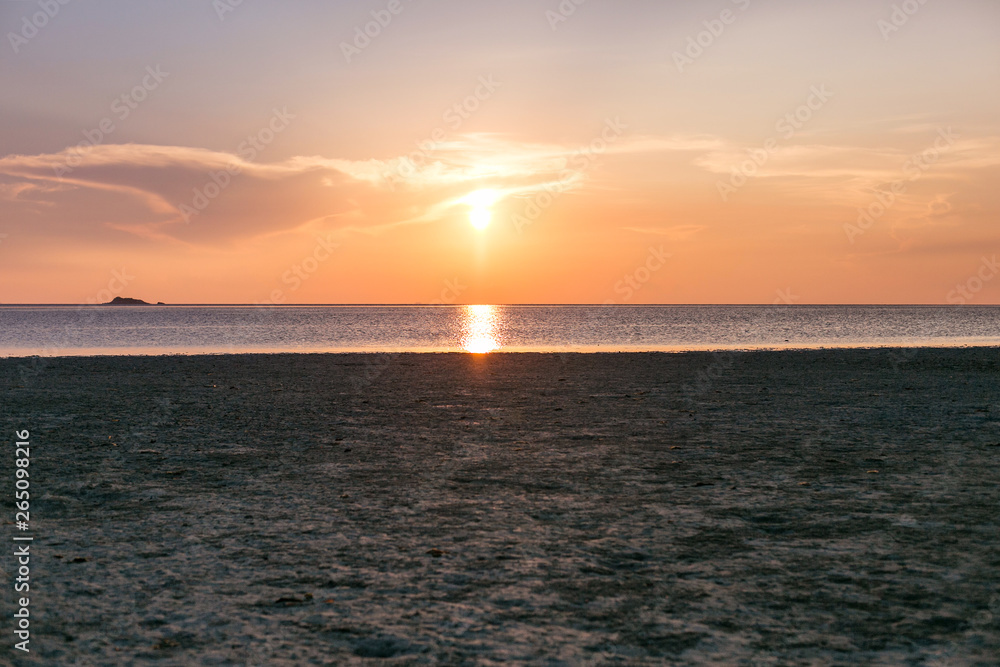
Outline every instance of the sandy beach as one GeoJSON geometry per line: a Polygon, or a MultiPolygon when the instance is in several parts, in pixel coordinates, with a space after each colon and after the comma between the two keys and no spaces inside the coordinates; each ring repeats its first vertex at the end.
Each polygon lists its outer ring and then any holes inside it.
{"type": "MultiPolygon", "coordinates": [[[[298,355],[1,359],[0,419],[9,451],[17,429],[30,429],[32,445],[32,653],[15,655],[10,627],[14,593],[1,596],[5,630],[0,662],[47,665],[395,665],[928,664],[997,664],[1000,636],[1000,351],[983,348],[666,354],[298,355]]],[[[7,539],[14,533],[13,485],[0,494],[7,539]]],[[[12,582],[15,565],[10,555],[0,560],[4,582],[12,582]]]]}

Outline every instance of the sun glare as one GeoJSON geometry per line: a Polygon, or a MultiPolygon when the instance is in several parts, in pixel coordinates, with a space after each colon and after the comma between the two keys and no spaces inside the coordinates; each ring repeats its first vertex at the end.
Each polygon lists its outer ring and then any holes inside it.
{"type": "Polygon", "coordinates": [[[466,204],[470,206],[469,217],[470,223],[477,229],[481,230],[486,228],[490,223],[492,219],[492,205],[499,199],[499,195],[495,190],[487,189],[482,189],[474,192],[466,196],[462,201],[466,204]]]}
{"type": "Polygon", "coordinates": [[[496,307],[488,305],[470,305],[463,308],[463,334],[461,344],[466,351],[475,354],[483,354],[491,352],[500,348],[498,337],[499,316],[496,307]]]}
{"type": "Polygon", "coordinates": [[[490,223],[492,219],[492,212],[487,208],[473,208],[469,213],[469,219],[474,228],[481,230],[485,229],[490,223]]]}

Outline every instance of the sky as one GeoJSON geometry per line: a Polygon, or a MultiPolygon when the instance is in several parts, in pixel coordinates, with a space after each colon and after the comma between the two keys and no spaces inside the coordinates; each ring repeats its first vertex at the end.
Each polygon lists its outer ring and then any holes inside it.
{"type": "Polygon", "coordinates": [[[364,0],[279,2],[275,0],[0,0],[0,303],[86,303],[124,296],[169,303],[473,303],[915,303],[1000,304],[1000,188],[1000,4],[992,0],[716,0],[693,2],[612,0],[364,0]]]}

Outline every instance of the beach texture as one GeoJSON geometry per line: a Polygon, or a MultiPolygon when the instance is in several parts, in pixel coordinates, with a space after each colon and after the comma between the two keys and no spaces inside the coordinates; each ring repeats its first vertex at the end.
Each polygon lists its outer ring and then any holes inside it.
{"type": "MultiPolygon", "coordinates": [[[[0,663],[54,665],[429,665],[860,664],[993,665],[1000,652],[1000,352],[988,348],[667,354],[303,355],[2,359],[0,419],[9,451],[17,429],[30,429],[32,446],[32,654],[14,653],[12,631],[14,558],[4,556],[0,663]]],[[[7,543],[14,533],[13,452],[7,451],[1,504],[7,543]]]]}

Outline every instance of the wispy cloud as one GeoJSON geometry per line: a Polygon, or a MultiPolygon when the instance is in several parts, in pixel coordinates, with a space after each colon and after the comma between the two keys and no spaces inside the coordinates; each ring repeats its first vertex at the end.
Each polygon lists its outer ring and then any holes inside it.
{"type": "MultiPolygon", "coordinates": [[[[77,222],[73,230],[85,235],[99,226],[157,240],[199,244],[249,238],[320,224],[374,231],[401,225],[427,223],[447,217],[471,190],[484,187],[495,189],[502,198],[528,198],[558,183],[562,192],[585,188],[594,175],[574,170],[574,156],[587,149],[587,145],[518,142],[497,134],[462,134],[434,145],[418,164],[404,155],[382,159],[350,160],[320,156],[297,156],[277,162],[254,162],[230,153],[194,147],[129,144],[99,145],[77,154],[76,149],[40,155],[10,155],[0,159],[0,209],[7,219],[52,226],[56,217],[62,230],[68,219],[77,222]],[[193,196],[215,173],[235,173],[226,189],[195,217],[188,215],[193,196]]],[[[862,201],[886,182],[898,179],[911,151],[901,147],[867,147],[811,143],[780,146],[758,170],[757,179],[768,179],[768,187],[827,200],[848,197],[862,201]]],[[[710,135],[661,136],[627,136],[607,147],[607,155],[671,153],[689,155],[694,168],[725,176],[755,148],[710,135]]],[[[962,138],[936,160],[934,179],[961,179],[964,171],[1000,166],[1000,137],[962,138]]],[[[626,227],[630,231],[682,238],[701,231],[702,225],[685,225],[662,228],[647,225],[626,227]]],[[[935,195],[939,201],[949,193],[943,189],[935,195]]]]}
{"type": "Polygon", "coordinates": [[[689,238],[708,228],[706,225],[686,224],[688,225],[677,225],[661,227],[643,227],[627,226],[622,229],[641,234],[645,234],[665,237],[669,240],[674,241],[681,241],[689,238]]]}
{"type": "MultiPolygon", "coordinates": [[[[583,187],[587,175],[574,172],[572,158],[587,146],[524,143],[489,134],[468,134],[438,143],[418,165],[405,155],[386,159],[350,160],[320,156],[298,156],[272,163],[248,161],[238,155],[196,147],[131,144],[111,144],[38,155],[8,155],[0,161],[0,206],[17,209],[19,216],[45,217],[46,213],[79,218],[81,233],[99,219],[102,226],[154,239],[202,242],[266,234],[326,220],[331,225],[351,224],[354,228],[377,229],[436,220],[446,215],[472,188],[491,187],[503,197],[529,197],[558,182],[565,191],[583,187]],[[192,201],[215,174],[227,173],[226,190],[192,219],[192,201]],[[100,206],[105,214],[96,218],[76,213],[81,206],[100,206]]],[[[638,137],[618,143],[607,152],[622,153],[711,150],[721,144],[712,137],[638,137]]]]}

